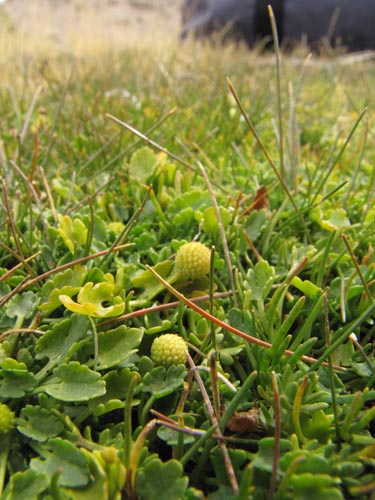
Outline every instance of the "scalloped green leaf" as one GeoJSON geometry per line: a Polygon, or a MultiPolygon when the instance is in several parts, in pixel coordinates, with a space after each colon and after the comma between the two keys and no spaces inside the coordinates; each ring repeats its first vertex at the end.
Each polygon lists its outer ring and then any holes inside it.
{"type": "Polygon", "coordinates": [[[88,271],[87,266],[81,265],[75,265],[75,266],[57,274],[50,278],[43,286],[41,292],[41,296],[44,301],[47,300],[54,289],[61,289],[64,287],[68,286],[76,288],[77,287],[81,287],[86,277],[88,271]]]}
{"type": "Polygon", "coordinates": [[[118,370],[112,370],[104,375],[102,378],[106,384],[106,390],[105,394],[101,396],[94,399],[90,400],[90,404],[94,409],[98,404],[103,404],[109,401],[114,400],[125,400],[128,392],[128,388],[131,380],[134,374],[129,368],[125,368],[118,370]]]}
{"type": "Polygon", "coordinates": [[[321,226],[326,229],[330,231],[334,231],[340,229],[350,226],[350,222],[347,216],[347,212],[342,208],[334,208],[332,209],[328,209],[325,213],[325,217],[321,221],[321,226]]]}
{"type": "MultiPolygon", "coordinates": [[[[164,441],[170,446],[178,445],[181,433],[175,430],[165,426],[161,426],[157,432],[158,437],[164,441]]],[[[182,415],[171,415],[168,417],[176,422],[177,426],[182,416],[184,426],[193,428],[196,420],[194,416],[187,414],[182,415]]],[[[189,444],[195,442],[197,438],[195,436],[184,434],[183,437],[183,444],[189,444]]]]}
{"type": "Polygon", "coordinates": [[[47,314],[51,314],[54,310],[61,306],[60,295],[64,295],[71,298],[79,292],[80,287],[65,286],[60,289],[55,289],[51,292],[47,301],[43,303],[39,306],[39,310],[47,314]]]}
{"type": "Polygon", "coordinates": [[[64,422],[50,411],[39,406],[28,405],[22,409],[20,417],[18,420],[17,428],[19,432],[28,437],[37,441],[43,442],[48,440],[50,438],[58,436],[64,430],[64,422]]]}
{"type": "Polygon", "coordinates": [[[39,302],[39,298],[31,291],[27,291],[27,292],[14,296],[8,303],[6,307],[6,313],[9,318],[30,318],[33,314],[39,302]]]}
{"type": "Polygon", "coordinates": [[[251,300],[257,301],[258,300],[264,300],[268,295],[272,288],[275,276],[275,272],[273,267],[265,261],[259,261],[254,267],[254,269],[250,269],[247,274],[245,282],[246,288],[251,291],[251,300]]]}
{"type": "Polygon", "coordinates": [[[305,436],[311,439],[317,439],[321,442],[326,442],[331,434],[331,426],[334,418],[332,414],[327,414],[321,409],[317,409],[316,411],[312,411],[306,416],[302,419],[302,426],[303,432],[305,436]]]}
{"type": "Polygon", "coordinates": [[[148,373],[144,375],[141,386],[141,392],[151,392],[155,398],[162,398],[172,393],[177,389],[182,386],[187,370],[183,365],[175,365],[168,368],[168,370],[162,366],[157,367],[153,369],[148,373]]]}
{"type": "Polygon", "coordinates": [[[46,384],[41,387],[47,394],[59,400],[68,402],[87,401],[91,399],[105,394],[106,388],[105,381],[101,379],[100,374],[91,370],[86,366],[74,361],[60,366],[54,370],[52,381],[46,384]]]}
{"type": "Polygon", "coordinates": [[[140,182],[143,183],[151,176],[155,169],[157,165],[157,156],[153,150],[149,146],[144,146],[135,151],[131,158],[128,168],[130,174],[140,182]]]}
{"type": "MultiPolygon", "coordinates": [[[[252,463],[254,468],[260,469],[260,470],[268,473],[272,472],[274,453],[274,447],[275,441],[273,437],[265,437],[259,441],[259,449],[252,463]]],[[[293,446],[291,442],[285,439],[280,439],[280,454],[283,454],[292,450],[293,446]]]]}
{"type": "Polygon", "coordinates": [[[254,243],[261,234],[267,222],[269,215],[266,209],[262,209],[260,210],[255,210],[251,211],[247,217],[246,232],[254,243]]]}
{"type": "Polygon", "coordinates": [[[327,472],[330,466],[328,460],[324,456],[313,453],[307,450],[302,450],[298,449],[285,453],[280,459],[279,464],[282,470],[286,470],[290,467],[298,463],[295,470],[298,473],[310,472],[318,474],[327,472]]]}
{"type": "Polygon", "coordinates": [[[124,408],[125,404],[125,402],[117,399],[113,399],[113,400],[108,401],[105,403],[101,403],[95,406],[94,410],[93,411],[93,415],[97,417],[100,416],[104,415],[113,411],[116,410],[124,408]]]}
{"type": "Polygon", "coordinates": [[[41,497],[39,495],[45,491],[49,484],[48,477],[43,473],[30,469],[23,472],[17,472],[11,476],[10,480],[1,498],[3,500],[37,500],[41,497]]]}
{"type": "Polygon", "coordinates": [[[36,347],[36,358],[39,359],[48,358],[50,362],[56,364],[69,357],[69,351],[78,342],[87,337],[88,323],[88,319],[82,315],[73,315],[73,316],[54,325],[52,329],[46,333],[40,338],[36,347]]]}
{"type": "Polygon", "coordinates": [[[120,327],[109,331],[101,332],[98,336],[99,355],[97,369],[100,370],[107,369],[124,362],[132,355],[137,352],[137,348],[140,344],[142,340],[144,331],[142,328],[129,328],[122,324],[120,327]]]}
{"type": "Polygon", "coordinates": [[[32,459],[30,463],[32,470],[42,473],[51,478],[54,474],[59,473],[58,483],[62,486],[71,487],[83,487],[88,484],[90,476],[86,457],[82,451],[70,442],[60,438],[53,438],[48,441],[48,447],[42,453],[44,459],[36,458],[32,459]]]}
{"type": "Polygon", "coordinates": [[[190,207],[195,210],[203,206],[211,205],[211,201],[209,195],[207,191],[192,189],[175,197],[168,208],[173,212],[179,212],[185,208],[190,207]]]}
{"type": "MultiPolygon", "coordinates": [[[[86,456],[88,463],[91,481],[84,487],[76,488],[65,488],[65,490],[69,495],[69,499],[76,500],[108,500],[108,478],[103,465],[95,455],[84,449],[82,449],[82,453],[86,456]]],[[[115,496],[114,499],[118,500],[115,496]]]]}
{"type": "Polygon", "coordinates": [[[87,273],[87,267],[85,266],[77,265],[58,274],[44,284],[41,291],[42,304],[40,304],[39,309],[47,314],[49,314],[62,305],[59,299],[59,295],[66,295],[71,297],[78,293],[85,280],[87,273]]]}
{"type": "Polygon", "coordinates": [[[64,216],[60,214],[58,215],[59,223],[58,232],[62,238],[71,253],[74,254],[75,250],[80,247],[84,246],[86,242],[88,230],[84,224],[81,220],[77,218],[73,220],[68,215],[64,216]]]}
{"type": "Polygon", "coordinates": [[[337,478],[333,477],[329,474],[305,472],[307,473],[304,473],[292,475],[290,479],[290,484],[294,491],[295,498],[313,498],[338,500],[344,498],[339,489],[334,487],[339,485],[341,481],[337,478]]]}
{"type": "MultiPolygon", "coordinates": [[[[214,207],[207,207],[198,219],[201,225],[204,232],[209,233],[214,233],[219,231],[219,225],[216,213],[214,207]]],[[[232,218],[231,212],[227,209],[223,207],[220,207],[220,214],[222,223],[224,227],[227,227],[230,222],[232,218]]]]}
{"type": "Polygon", "coordinates": [[[179,212],[173,217],[173,224],[177,226],[184,227],[189,227],[190,224],[195,221],[195,216],[196,212],[190,206],[183,209],[179,212]]]}
{"type": "MultiPolygon", "coordinates": [[[[136,274],[132,279],[132,283],[134,287],[139,288],[145,288],[151,293],[155,287],[155,289],[159,289],[161,285],[159,280],[148,270],[136,274]]],[[[154,267],[155,271],[159,273],[163,278],[167,278],[171,271],[173,267],[173,262],[170,260],[166,260],[156,264],[154,267]]]]}
{"type": "MultiPolygon", "coordinates": [[[[141,304],[144,300],[148,301],[164,290],[164,285],[148,270],[147,270],[135,275],[132,279],[132,283],[135,288],[144,288],[144,291],[136,298],[141,304]]],[[[170,283],[174,282],[178,276],[178,274],[175,269],[174,262],[169,259],[158,263],[152,268],[155,270],[170,283]]]]}
{"type": "Polygon", "coordinates": [[[0,398],[20,398],[24,396],[26,392],[30,391],[37,385],[38,381],[32,373],[28,372],[25,363],[19,363],[15,360],[8,358],[2,362],[2,368],[0,371],[0,398]]]}
{"type": "Polygon", "coordinates": [[[55,192],[65,200],[68,199],[72,201],[76,201],[82,199],[84,193],[81,188],[77,184],[73,183],[71,178],[63,178],[59,176],[52,179],[52,183],[53,191],[55,192]]]}
{"type": "Polygon", "coordinates": [[[146,500],[154,500],[156,495],[159,500],[174,500],[183,498],[185,492],[188,484],[188,477],[182,477],[183,469],[182,465],[176,460],[172,459],[164,463],[158,458],[148,462],[144,468],[137,473],[135,490],[141,499],[146,500]]]}
{"type": "Polygon", "coordinates": [[[25,363],[21,362],[18,361],[10,357],[9,357],[5,359],[4,359],[1,366],[5,370],[16,370],[27,371],[27,367],[25,363]]]}
{"type": "MultiPolygon", "coordinates": [[[[329,231],[335,231],[347,227],[351,225],[349,220],[345,209],[341,207],[332,207],[327,204],[322,207],[321,205],[317,206],[310,211],[310,215],[312,220],[316,221],[321,227],[329,231]]],[[[320,201],[323,198],[319,195],[316,199],[320,201]]]]}

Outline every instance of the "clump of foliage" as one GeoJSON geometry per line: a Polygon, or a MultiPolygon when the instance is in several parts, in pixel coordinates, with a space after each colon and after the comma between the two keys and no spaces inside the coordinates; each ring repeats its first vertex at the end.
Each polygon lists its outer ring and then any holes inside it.
{"type": "Polygon", "coordinates": [[[374,295],[375,269],[373,136],[374,124],[373,68],[362,64],[352,66],[360,91],[340,65],[318,65],[304,71],[286,60],[279,93],[274,66],[240,51],[235,58],[207,47],[201,62],[173,52],[160,72],[160,61],[142,62],[132,50],[120,55],[110,70],[106,60],[72,62],[68,55],[27,66],[0,90],[2,193],[0,227],[0,499],[156,499],[366,498],[374,494],[374,295]],[[185,351],[180,363],[158,363],[151,345],[176,333],[185,351]],[[204,254],[204,272],[182,272],[175,258],[192,245],[204,254]],[[223,74],[232,75],[229,89],[223,74]]]}

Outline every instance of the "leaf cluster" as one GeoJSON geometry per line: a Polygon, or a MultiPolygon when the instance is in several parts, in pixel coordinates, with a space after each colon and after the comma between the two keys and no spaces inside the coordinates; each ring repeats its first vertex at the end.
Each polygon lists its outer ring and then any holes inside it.
{"type": "Polygon", "coordinates": [[[124,53],[110,70],[104,61],[80,60],[68,79],[57,68],[69,66],[67,55],[47,63],[54,69],[48,77],[33,64],[11,86],[12,98],[0,87],[2,200],[0,206],[0,402],[16,420],[0,430],[0,500],[39,499],[83,500],[152,499],[169,500],[218,499],[367,498],[374,493],[374,433],[375,367],[373,338],[375,265],[373,147],[369,138],[374,136],[373,89],[365,84],[373,78],[373,68],[363,65],[355,69],[363,91],[358,91],[341,67],[314,67],[306,77],[288,61],[284,67],[288,88],[281,88],[281,120],[276,127],[275,68],[257,63],[257,77],[253,79],[247,52],[236,61],[207,47],[218,66],[182,69],[183,54],[171,57],[162,73],[160,61],[142,75],[135,53],[124,53]],[[199,240],[211,249],[210,275],[193,280],[179,276],[174,256],[183,243],[199,240]],[[149,355],[153,339],[162,333],[178,333],[188,343],[189,365],[157,366],[149,355]],[[225,87],[223,64],[232,76],[240,106],[225,87]],[[121,89],[127,74],[127,93],[138,98],[124,105],[121,89]],[[249,116],[261,140],[255,138],[249,126],[249,116]],[[370,111],[364,119],[364,94],[370,111]],[[43,93],[34,90],[43,82],[43,93]]]}

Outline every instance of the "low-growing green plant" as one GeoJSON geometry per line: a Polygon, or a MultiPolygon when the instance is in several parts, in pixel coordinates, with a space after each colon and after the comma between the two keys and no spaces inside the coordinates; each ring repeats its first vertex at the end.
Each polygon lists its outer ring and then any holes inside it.
{"type": "Polygon", "coordinates": [[[374,494],[374,299],[375,267],[373,138],[374,124],[373,66],[348,59],[318,59],[315,66],[295,66],[291,56],[284,60],[280,81],[268,57],[229,48],[204,47],[194,59],[186,46],[165,54],[166,60],[132,50],[101,60],[82,57],[71,70],[71,57],[62,53],[38,67],[38,54],[22,66],[0,90],[0,157],[2,180],[0,231],[0,500],[33,499],[213,499],[372,498],[374,494]],[[351,63],[352,75],[338,62],[351,63]]]}

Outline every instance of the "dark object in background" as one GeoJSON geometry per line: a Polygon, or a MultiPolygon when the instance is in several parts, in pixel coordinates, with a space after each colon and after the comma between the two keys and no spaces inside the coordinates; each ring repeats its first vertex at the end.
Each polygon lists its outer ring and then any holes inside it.
{"type": "Polygon", "coordinates": [[[316,45],[324,39],[329,42],[331,46],[343,46],[352,51],[375,49],[375,0],[195,0],[185,0],[182,9],[182,39],[191,33],[198,38],[203,38],[217,31],[223,31],[224,40],[228,37],[238,40],[245,40],[250,48],[258,41],[264,39],[273,40],[267,6],[272,5],[277,25],[280,44],[288,46],[303,41],[312,46],[316,45]]]}

